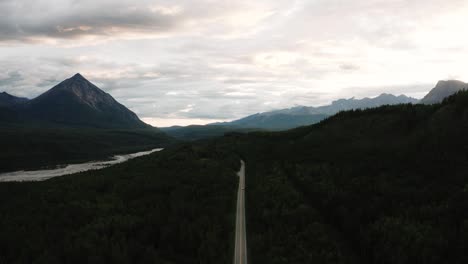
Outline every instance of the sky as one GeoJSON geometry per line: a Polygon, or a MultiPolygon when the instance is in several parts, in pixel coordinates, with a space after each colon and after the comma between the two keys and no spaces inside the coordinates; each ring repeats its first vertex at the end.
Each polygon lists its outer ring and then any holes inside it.
{"type": "Polygon", "coordinates": [[[237,119],[255,113],[301,105],[320,106],[340,98],[376,96],[384,92],[422,98],[439,80],[454,79],[468,81],[467,61],[468,57],[468,1],[464,0],[243,0],[32,0],[0,0],[0,90],[14,95],[32,98],[78,72],[136,113],[146,122],[156,126],[199,124],[237,119]]]}

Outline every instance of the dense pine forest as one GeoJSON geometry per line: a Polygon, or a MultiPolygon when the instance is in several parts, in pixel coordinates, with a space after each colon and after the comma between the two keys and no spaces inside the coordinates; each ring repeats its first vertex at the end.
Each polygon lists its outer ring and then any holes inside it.
{"type": "Polygon", "coordinates": [[[155,128],[129,129],[110,129],[73,127],[46,125],[33,125],[2,123],[0,121],[0,172],[48,167],[70,163],[79,163],[85,161],[104,159],[108,158],[116,154],[137,152],[157,148],[162,148],[174,143],[176,141],[155,128]]]}
{"type": "Polygon", "coordinates": [[[213,149],[208,151],[194,146],[182,145],[170,150],[136,159],[102,170],[61,177],[42,182],[18,183],[0,183],[0,263],[195,263],[227,263],[231,261],[233,240],[236,186],[237,181],[236,172],[241,164],[237,158],[227,153],[213,149]]]}
{"type": "Polygon", "coordinates": [[[374,109],[342,112],[316,125],[279,133],[232,134],[225,146],[234,146],[246,161],[248,242],[251,262],[257,263],[467,263],[468,256],[468,92],[463,92],[447,99],[441,104],[431,106],[415,105],[386,106],[374,109]]]}
{"type": "Polygon", "coordinates": [[[468,264],[468,73],[462,64],[468,57],[468,0],[189,0],[0,0],[0,264],[468,264]]]}
{"type": "Polygon", "coordinates": [[[38,183],[0,183],[0,263],[232,263],[232,251],[237,180],[235,173],[239,167],[239,158],[246,161],[247,244],[250,263],[467,263],[468,256],[468,92],[461,92],[436,105],[400,105],[342,112],[315,125],[282,132],[231,133],[219,138],[172,146],[163,151],[103,170],[62,177],[38,183]]]}

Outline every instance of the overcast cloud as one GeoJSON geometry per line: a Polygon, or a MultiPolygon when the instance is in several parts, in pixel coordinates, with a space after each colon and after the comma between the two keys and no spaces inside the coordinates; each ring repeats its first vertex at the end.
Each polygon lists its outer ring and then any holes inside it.
{"type": "Polygon", "coordinates": [[[159,1],[137,0],[0,0],[0,89],[19,96],[34,97],[77,72],[82,74],[153,125],[162,126],[236,119],[249,114],[297,105],[321,105],[340,98],[375,96],[383,92],[421,97],[441,79],[458,79],[468,82],[468,73],[464,62],[468,61],[468,29],[465,24],[468,13],[468,2],[460,0],[345,0],[273,1],[175,0],[159,1]]]}

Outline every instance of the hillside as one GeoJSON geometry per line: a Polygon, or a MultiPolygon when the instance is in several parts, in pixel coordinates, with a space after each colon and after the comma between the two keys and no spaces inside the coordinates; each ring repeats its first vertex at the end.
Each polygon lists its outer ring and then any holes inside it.
{"type": "Polygon", "coordinates": [[[182,127],[179,126],[160,128],[162,132],[164,132],[174,138],[186,141],[192,141],[209,138],[222,136],[229,133],[236,132],[241,133],[245,133],[254,131],[258,131],[261,129],[249,128],[245,128],[229,126],[215,125],[192,125],[188,126],[182,127]]]}
{"type": "Polygon", "coordinates": [[[389,94],[382,94],[376,97],[372,98],[354,99],[356,98],[346,99],[341,99],[334,101],[328,105],[316,107],[299,106],[287,109],[283,109],[251,115],[237,120],[219,124],[226,126],[232,126],[264,129],[269,130],[285,130],[301,126],[311,125],[319,122],[327,117],[335,114],[341,111],[356,109],[364,109],[378,107],[384,105],[390,105],[416,103],[418,100],[404,95],[396,96],[389,94]]]}
{"type": "Polygon", "coordinates": [[[468,154],[468,92],[462,92],[445,100],[442,104],[385,106],[374,109],[342,112],[316,125],[278,133],[269,132],[231,135],[217,142],[227,147],[232,146],[245,159],[247,166],[247,224],[249,232],[250,261],[258,263],[312,263],[465,263],[468,259],[468,245],[465,240],[468,234],[468,198],[467,194],[468,154]]]}
{"type": "Polygon", "coordinates": [[[455,80],[449,80],[447,81],[439,81],[435,87],[422,99],[421,99],[420,103],[427,104],[431,104],[438,103],[442,102],[445,98],[454,94],[459,91],[464,90],[468,88],[468,84],[455,80]]]}
{"type": "Polygon", "coordinates": [[[4,93],[0,95],[0,122],[0,144],[2,148],[0,155],[0,172],[24,169],[33,169],[46,166],[53,166],[73,162],[80,162],[107,158],[116,154],[136,152],[153,148],[166,147],[176,141],[157,129],[146,124],[139,119],[137,115],[118,102],[110,95],[101,90],[78,73],[37,97],[31,100],[15,97],[4,93]]]}
{"type": "Polygon", "coordinates": [[[341,99],[334,101],[328,105],[317,107],[300,106],[261,113],[254,114],[234,121],[209,124],[204,126],[196,126],[176,127],[162,128],[163,131],[176,138],[184,140],[194,140],[211,137],[221,136],[229,132],[247,132],[256,130],[259,131],[263,130],[276,131],[286,130],[302,126],[305,126],[317,123],[338,112],[347,110],[372,108],[384,105],[407,104],[415,103],[419,100],[404,95],[396,96],[389,94],[382,94],[376,97],[359,99],[352,98],[350,99],[341,99]]]}
{"type": "Polygon", "coordinates": [[[277,130],[285,130],[301,126],[313,124],[317,123],[329,116],[325,114],[311,114],[289,113],[284,113],[280,109],[278,112],[270,113],[264,113],[256,114],[237,120],[222,125],[228,127],[234,127],[255,128],[274,131],[277,130]]]}
{"type": "Polygon", "coordinates": [[[26,98],[13,96],[5,92],[1,92],[3,93],[0,93],[0,107],[9,107],[25,103],[28,101],[30,101],[26,98]]]}
{"type": "Polygon", "coordinates": [[[19,118],[16,122],[32,124],[31,123],[41,124],[41,123],[65,126],[84,127],[111,128],[144,128],[149,126],[140,120],[134,113],[118,102],[110,95],[106,93],[87,80],[81,74],[77,74],[72,77],[65,80],[39,96],[20,105],[14,108],[19,118]]]}

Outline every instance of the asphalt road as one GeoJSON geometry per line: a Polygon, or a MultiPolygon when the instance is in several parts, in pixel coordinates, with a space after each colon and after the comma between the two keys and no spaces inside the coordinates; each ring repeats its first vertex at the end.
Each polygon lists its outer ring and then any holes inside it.
{"type": "Polygon", "coordinates": [[[241,167],[238,173],[239,179],[239,183],[237,201],[236,223],[235,240],[234,264],[247,264],[247,251],[246,236],[245,213],[245,163],[241,159],[241,167]]]}

